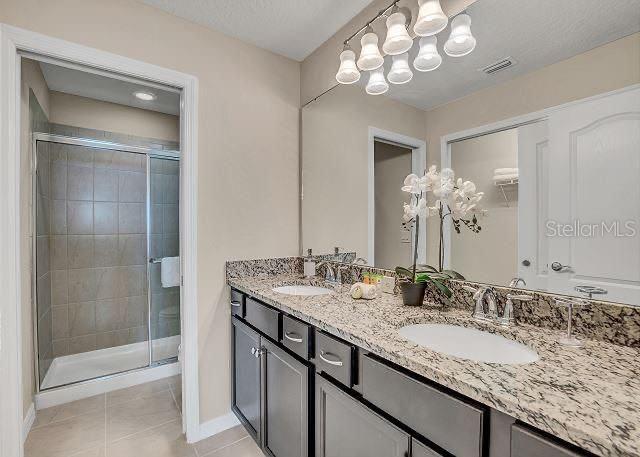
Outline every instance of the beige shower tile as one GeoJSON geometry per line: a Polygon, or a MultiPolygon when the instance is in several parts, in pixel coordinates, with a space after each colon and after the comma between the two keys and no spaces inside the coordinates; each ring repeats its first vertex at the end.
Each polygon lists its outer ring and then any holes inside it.
{"type": "Polygon", "coordinates": [[[117,171],[105,168],[98,168],[98,164],[96,161],[96,167],[94,170],[94,200],[97,201],[118,202],[118,173],[117,171]]]}
{"type": "Polygon", "coordinates": [[[50,267],[54,270],[62,270],[67,269],[68,265],[67,256],[67,236],[63,235],[58,235],[50,237],[50,267]]]}
{"type": "Polygon", "coordinates": [[[93,235],[69,235],[67,239],[67,247],[68,265],[70,269],[89,268],[93,267],[94,261],[94,239],[93,235]]]}
{"type": "Polygon", "coordinates": [[[137,234],[145,233],[146,231],[144,204],[142,203],[119,203],[118,208],[118,229],[120,234],[132,234],[139,233],[137,234]]]}
{"type": "Polygon", "coordinates": [[[64,305],[60,306],[52,306],[52,336],[54,340],[65,338],[69,337],[69,320],[68,305],[64,305]]]}
{"type": "Polygon", "coordinates": [[[53,162],[51,166],[51,198],[56,199],[61,199],[66,200],[67,196],[67,166],[66,162],[53,162]]]}
{"type": "Polygon", "coordinates": [[[71,337],[87,335],[95,333],[96,327],[96,314],[95,307],[96,305],[94,301],[88,302],[68,304],[69,309],[68,313],[69,319],[69,333],[71,337]]]}
{"type": "Polygon", "coordinates": [[[168,423],[123,439],[107,446],[107,456],[112,457],[197,457],[194,448],[186,442],[185,438],[182,432],[181,422],[178,419],[168,423]]]}
{"type": "Polygon", "coordinates": [[[118,235],[96,235],[94,238],[94,265],[97,267],[111,267],[119,265],[118,240],[118,235]]]}
{"type": "Polygon", "coordinates": [[[96,299],[105,299],[114,298],[119,295],[120,279],[121,276],[119,267],[109,267],[107,268],[96,268],[96,299]]]}
{"type": "Polygon", "coordinates": [[[97,348],[96,343],[97,339],[95,334],[90,334],[92,335],[88,335],[70,338],[68,341],[69,345],[68,354],[74,354],[92,351],[97,348]]]}
{"type": "Polygon", "coordinates": [[[118,200],[121,202],[134,202],[141,203],[145,202],[146,196],[146,177],[145,173],[120,171],[119,174],[119,189],[118,200]]]}
{"type": "Polygon", "coordinates": [[[67,228],[69,234],[93,234],[93,202],[75,201],[69,201],[67,204],[67,228]]]}
{"type": "Polygon", "coordinates": [[[69,165],[67,175],[67,195],[69,200],[78,200],[89,201],[93,200],[93,170],[91,167],[83,166],[69,165]]]}
{"type": "MultiPolygon", "coordinates": [[[[112,406],[110,404],[107,409],[107,441],[110,443],[114,441],[148,429],[180,418],[179,412],[176,406],[171,393],[168,389],[146,397],[134,399],[124,403],[120,403],[112,406]]],[[[167,385],[165,382],[165,389],[167,385]]]]}
{"type": "Polygon", "coordinates": [[[96,336],[96,349],[104,349],[106,348],[120,346],[128,344],[129,338],[129,329],[97,333],[96,336]]]}
{"type": "Polygon", "coordinates": [[[94,205],[94,233],[97,235],[113,235],[118,233],[118,207],[117,203],[109,202],[96,202],[94,205]]]}
{"type": "Polygon", "coordinates": [[[30,432],[25,444],[25,457],[68,457],[74,453],[95,448],[105,443],[105,413],[101,411],[79,416],[66,420],[36,428],[30,432]]]}
{"type": "Polygon", "coordinates": [[[68,303],[68,274],[67,270],[53,270],[51,273],[51,301],[52,305],[62,305],[68,303]]]}
{"type": "Polygon", "coordinates": [[[146,260],[146,236],[143,234],[136,234],[132,235],[119,235],[118,240],[119,265],[123,266],[132,265],[144,265],[146,260]]]}
{"type": "Polygon", "coordinates": [[[96,299],[97,278],[95,269],[76,269],[68,271],[68,287],[69,301],[75,303],[94,300],[96,299]]]}

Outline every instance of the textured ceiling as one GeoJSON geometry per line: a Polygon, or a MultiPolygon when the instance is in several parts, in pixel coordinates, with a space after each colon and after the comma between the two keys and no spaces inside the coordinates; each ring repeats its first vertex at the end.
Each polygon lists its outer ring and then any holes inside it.
{"type": "Polygon", "coordinates": [[[179,115],[180,109],[180,94],[176,91],[164,90],[156,87],[150,88],[143,84],[117,79],[102,75],[42,62],[40,64],[47,84],[50,90],[138,108],[175,115],[179,115]],[[151,92],[157,96],[156,100],[146,102],[136,98],[133,93],[140,90],[151,92]]]}
{"type": "Polygon", "coordinates": [[[233,37],[295,60],[301,61],[335,33],[373,0],[178,0],[141,0],[146,4],[156,7],[175,15],[214,29],[233,37]]]}
{"type": "MultiPolygon", "coordinates": [[[[449,33],[449,27],[438,35],[438,48],[443,58],[443,64],[434,72],[422,73],[415,71],[412,81],[402,86],[392,85],[386,96],[426,110],[462,97],[484,88],[494,85],[584,52],[633,33],[640,31],[640,0],[479,0],[466,10],[472,18],[472,31],[477,39],[476,49],[466,57],[450,58],[441,49],[449,33]],[[518,63],[514,66],[490,76],[478,70],[505,57],[510,57],[518,63]]],[[[417,53],[417,39],[410,54],[410,62],[417,53]]],[[[387,56],[385,66],[387,72],[391,63],[387,56]]],[[[359,84],[366,84],[367,79],[364,74],[359,84]]]]}

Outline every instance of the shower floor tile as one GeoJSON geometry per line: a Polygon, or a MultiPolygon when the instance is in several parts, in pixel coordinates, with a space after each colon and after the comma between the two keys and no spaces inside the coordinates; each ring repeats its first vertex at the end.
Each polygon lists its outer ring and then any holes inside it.
{"type": "Polygon", "coordinates": [[[227,457],[265,457],[241,425],[192,445],[187,443],[183,434],[180,409],[181,395],[180,375],[38,411],[34,425],[25,443],[25,457],[227,457]]]}

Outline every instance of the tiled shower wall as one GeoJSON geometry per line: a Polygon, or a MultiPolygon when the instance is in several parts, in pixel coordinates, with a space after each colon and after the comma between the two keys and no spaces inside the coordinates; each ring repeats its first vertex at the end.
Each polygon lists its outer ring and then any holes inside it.
{"type": "Polygon", "coordinates": [[[48,143],[51,184],[50,258],[53,352],[54,357],[83,352],[147,340],[146,260],[146,164],[144,155],[54,143],[48,143]]]}

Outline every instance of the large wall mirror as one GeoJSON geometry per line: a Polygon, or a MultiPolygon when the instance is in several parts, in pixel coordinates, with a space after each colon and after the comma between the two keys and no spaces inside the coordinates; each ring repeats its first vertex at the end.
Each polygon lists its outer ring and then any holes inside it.
{"type": "MultiPolygon", "coordinates": [[[[411,264],[416,241],[419,263],[456,271],[469,281],[565,294],[640,306],[640,13],[635,2],[551,2],[551,11],[541,12],[538,3],[479,0],[468,7],[477,43],[475,51],[464,58],[448,57],[437,44],[444,61],[436,71],[414,72],[411,82],[391,86],[383,96],[366,94],[367,74],[353,85],[338,85],[302,108],[302,249],[331,254],[335,248],[354,253],[372,266],[388,269],[411,264]],[[403,223],[404,206],[410,195],[400,189],[407,174],[422,175],[431,167],[453,170],[455,183],[470,181],[482,195],[474,211],[454,222],[432,210],[417,227],[403,223]],[[489,75],[481,69],[507,58],[512,63],[489,75]]],[[[417,39],[409,53],[410,63],[418,53],[417,39]]],[[[392,63],[387,55],[384,66],[386,75],[392,63]]],[[[427,206],[436,206],[436,197],[430,195],[427,206]]]]}

